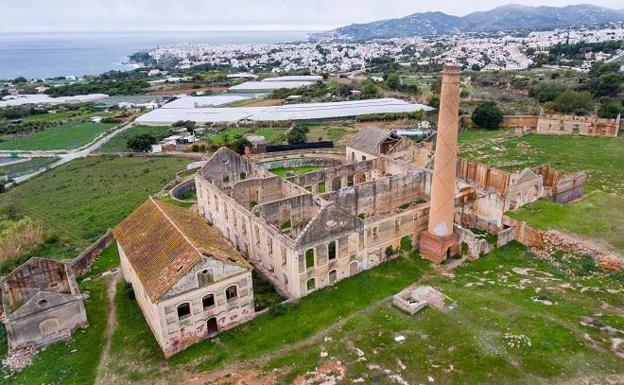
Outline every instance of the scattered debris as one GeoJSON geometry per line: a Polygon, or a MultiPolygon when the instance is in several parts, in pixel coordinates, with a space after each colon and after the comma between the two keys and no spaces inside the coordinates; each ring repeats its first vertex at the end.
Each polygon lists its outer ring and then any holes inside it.
{"type": "Polygon", "coordinates": [[[406,339],[405,336],[401,335],[399,335],[394,337],[395,342],[399,342],[399,343],[404,341],[406,339]]]}
{"type": "Polygon", "coordinates": [[[8,353],[5,359],[2,360],[2,364],[10,370],[11,372],[16,373],[20,372],[23,369],[31,364],[33,360],[37,353],[37,351],[32,344],[26,344],[14,349],[11,349],[8,353]]]}

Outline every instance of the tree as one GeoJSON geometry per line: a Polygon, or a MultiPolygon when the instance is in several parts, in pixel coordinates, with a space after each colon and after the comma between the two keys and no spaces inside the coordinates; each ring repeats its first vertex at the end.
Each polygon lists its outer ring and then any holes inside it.
{"type": "Polygon", "coordinates": [[[616,119],[618,115],[622,114],[623,110],[622,104],[619,100],[612,98],[602,98],[597,112],[598,116],[602,118],[616,119]]]}
{"type": "Polygon", "coordinates": [[[395,72],[387,72],[385,78],[385,86],[392,90],[398,90],[401,86],[401,81],[398,74],[395,72]]]}
{"type": "Polygon", "coordinates": [[[245,151],[245,147],[250,147],[252,146],[251,142],[247,139],[243,137],[241,138],[235,139],[234,141],[230,143],[228,147],[239,154],[243,154],[245,151]]]}
{"type": "Polygon", "coordinates": [[[499,127],[503,120],[503,114],[501,110],[495,102],[491,101],[482,102],[472,113],[472,121],[477,127],[491,129],[495,129],[499,127]]]}
{"type": "Polygon", "coordinates": [[[476,63],[471,66],[472,71],[476,71],[477,72],[481,70],[481,68],[479,64],[476,63]]]}
{"type": "Polygon", "coordinates": [[[566,90],[566,85],[559,81],[544,81],[540,82],[529,88],[529,96],[533,97],[542,103],[552,101],[561,93],[566,90]]]}
{"type": "Polygon", "coordinates": [[[595,97],[608,96],[617,96],[621,89],[624,80],[624,76],[619,73],[609,73],[605,74],[601,74],[598,78],[590,80],[589,84],[589,88],[592,93],[595,97]]]}
{"type": "Polygon", "coordinates": [[[585,91],[581,92],[578,92],[570,90],[566,90],[557,97],[552,104],[552,108],[558,112],[567,113],[571,113],[579,115],[586,115],[594,111],[594,102],[591,94],[585,91]]]}
{"type": "Polygon", "coordinates": [[[127,140],[127,147],[135,151],[140,152],[149,152],[152,145],[157,143],[157,139],[153,135],[145,133],[146,134],[139,134],[127,140]]]}
{"type": "Polygon", "coordinates": [[[362,98],[365,99],[369,99],[378,97],[379,93],[378,87],[372,81],[368,80],[364,82],[362,89],[362,98]]]}
{"type": "Polygon", "coordinates": [[[307,138],[306,137],[307,131],[308,133],[308,128],[301,126],[294,126],[288,133],[286,137],[288,143],[290,144],[294,144],[305,143],[307,138]]]}

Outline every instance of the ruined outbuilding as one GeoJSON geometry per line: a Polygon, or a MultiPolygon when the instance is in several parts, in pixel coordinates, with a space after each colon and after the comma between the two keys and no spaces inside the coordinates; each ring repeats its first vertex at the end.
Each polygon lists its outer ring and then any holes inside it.
{"type": "Polygon", "coordinates": [[[2,291],[4,311],[4,322],[7,332],[7,338],[10,350],[23,346],[28,345],[39,347],[70,337],[74,329],[87,327],[88,323],[84,305],[85,294],[81,294],[69,263],[60,262],[52,259],[32,258],[5,277],[2,282],[2,291]]]}
{"type": "Polygon", "coordinates": [[[232,246],[201,218],[188,210],[150,198],[113,230],[118,246],[123,276],[132,286],[137,302],[166,358],[197,342],[251,319],[255,316],[251,273],[252,267],[232,246]]]}
{"type": "Polygon", "coordinates": [[[623,123],[619,114],[616,119],[612,119],[600,118],[595,115],[584,116],[546,113],[542,112],[539,117],[537,126],[536,133],[540,134],[561,135],[569,135],[574,134],[590,136],[617,137],[621,128],[623,123]]]}

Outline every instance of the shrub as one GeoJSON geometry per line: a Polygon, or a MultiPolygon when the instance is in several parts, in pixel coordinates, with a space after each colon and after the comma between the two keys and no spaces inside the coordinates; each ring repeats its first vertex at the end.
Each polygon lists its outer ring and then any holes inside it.
{"type": "Polygon", "coordinates": [[[589,92],[578,92],[570,90],[566,90],[557,97],[552,104],[552,108],[559,112],[566,113],[571,113],[579,115],[585,115],[594,111],[594,102],[592,96],[589,92]]]}
{"type": "Polygon", "coordinates": [[[615,119],[623,112],[622,104],[619,100],[612,98],[602,98],[597,112],[598,116],[602,118],[615,119]]]}
{"type": "Polygon", "coordinates": [[[127,147],[135,151],[140,152],[149,152],[152,145],[157,143],[157,139],[153,135],[149,134],[139,134],[127,140],[127,147]]]}
{"type": "Polygon", "coordinates": [[[489,129],[495,129],[499,127],[503,120],[503,114],[501,110],[495,102],[491,101],[487,101],[481,103],[474,111],[472,114],[472,121],[477,127],[489,129]]]}

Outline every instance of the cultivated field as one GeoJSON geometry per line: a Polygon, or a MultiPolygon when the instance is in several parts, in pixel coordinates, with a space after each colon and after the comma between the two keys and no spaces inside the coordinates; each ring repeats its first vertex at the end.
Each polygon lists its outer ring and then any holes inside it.
{"type": "Polygon", "coordinates": [[[50,128],[21,137],[0,142],[0,150],[28,150],[32,151],[41,150],[66,150],[78,148],[89,143],[99,135],[114,126],[114,124],[76,123],[68,123],[63,125],[50,128]]]}
{"type": "Polygon", "coordinates": [[[143,134],[149,134],[153,136],[158,140],[166,137],[171,134],[171,127],[153,126],[133,126],[120,133],[112,138],[106,143],[98,149],[98,152],[108,153],[117,152],[128,152],[133,151],[127,147],[127,141],[135,136],[143,134]]]}
{"type": "MultiPolygon", "coordinates": [[[[175,173],[183,169],[188,161],[176,158],[126,158],[101,156],[76,160],[33,179],[0,196],[0,206],[13,206],[18,213],[23,214],[40,223],[48,230],[58,235],[62,240],[78,249],[83,248],[118,223],[146,199],[149,195],[157,192],[174,177],[175,173]]],[[[49,256],[64,257],[73,257],[78,254],[66,255],[56,255],[54,253],[49,256]]]]}

